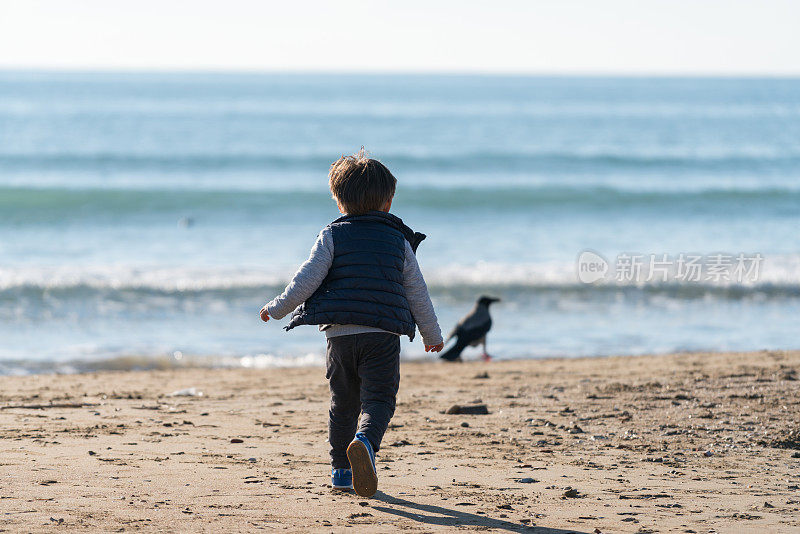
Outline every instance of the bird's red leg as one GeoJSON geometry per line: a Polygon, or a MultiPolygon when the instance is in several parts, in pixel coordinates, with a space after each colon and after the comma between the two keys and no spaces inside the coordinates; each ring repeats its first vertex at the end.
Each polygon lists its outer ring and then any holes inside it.
{"type": "Polygon", "coordinates": [[[485,338],[482,344],[483,348],[483,352],[481,356],[483,360],[483,361],[487,362],[491,360],[491,356],[487,353],[486,349],[486,345],[485,338]]]}

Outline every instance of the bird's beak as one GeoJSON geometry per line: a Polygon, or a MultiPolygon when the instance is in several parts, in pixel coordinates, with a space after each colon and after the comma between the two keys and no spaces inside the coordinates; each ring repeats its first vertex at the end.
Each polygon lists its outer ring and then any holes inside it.
{"type": "Polygon", "coordinates": [[[489,299],[494,303],[495,302],[499,302],[502,300],[499,298],[493,298],[489,299]]]}

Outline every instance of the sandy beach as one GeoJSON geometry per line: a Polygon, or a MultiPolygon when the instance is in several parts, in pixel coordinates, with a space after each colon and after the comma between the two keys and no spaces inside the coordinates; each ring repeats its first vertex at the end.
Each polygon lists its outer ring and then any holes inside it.
{"type": "Polygon", "coordinates": [[[545,532],[797,532],[800,528],[800,400],[797,394],[800,351],[536,360],[454,364],[404,363],[397,411],[378,457],[379,493],[370,500],[330,489],[326,437],[328,391],[322,368],[211,370],[207,369],[10,377],[0,377],[0,531],[249,531],[258,530],[346,532],[444,531],[467,530],[545,532]],[[490,413],[482,415],[446,414],[450,406],[485,404],[490,413]],[[189,386],[204,392],[202,396],[167,396],[189,386]]]}

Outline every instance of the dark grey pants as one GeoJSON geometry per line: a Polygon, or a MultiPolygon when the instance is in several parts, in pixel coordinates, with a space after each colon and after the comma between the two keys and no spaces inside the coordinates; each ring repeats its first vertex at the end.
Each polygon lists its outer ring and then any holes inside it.
{"type": "Polygon", "coordinates": [[[399,357],[400,347],[399,336],[387,333],[364,333],[360,334],[333,337],[327,340],[326,375],[329,381],[331,396],[329,415],[329,435],[331,462],[333,468],[351,468],[345,452],[357,431],[367,436],[375,451],[379,450],[382,438],[394,413],[399,382],[399,357]],[[362,413],[360,424],[358,420],[362,413]]]}

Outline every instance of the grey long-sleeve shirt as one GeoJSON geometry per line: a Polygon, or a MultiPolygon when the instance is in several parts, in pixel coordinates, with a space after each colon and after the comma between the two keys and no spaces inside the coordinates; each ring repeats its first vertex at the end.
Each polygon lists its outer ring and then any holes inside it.
{"type": "MultiPolygon", "coordinates": [[[[270,317],[281,319],[307,300],[317,290],[324,280],[332,264],[334,255],[334,244],[332,234],[329,228],[325,228],[320,233],[312,249],[309,257],[300,267],[281,295],[272,300],[266,307],[270,317]]],[[[435,345],[443,342],[442,335],[426,284],[413,251],[409,243],[405,240],[405,258],[403,272],[403,284],[411,312],[422,336],[425,345],[435,345]]],[[[332,337],[369,332],[384,332],[384,330],[372,327],[359,325],[320,325],[320,330],[325,332],[327,337],[332,337]]]]}

